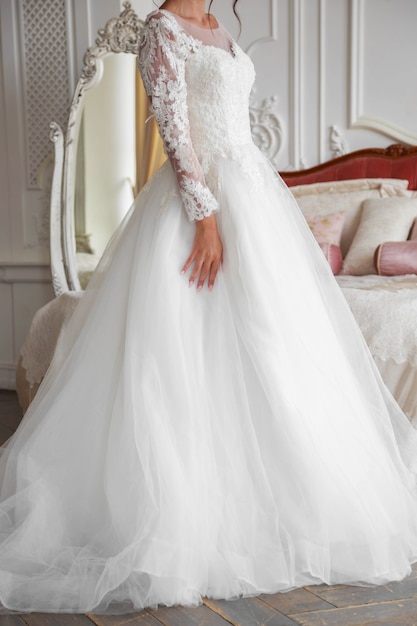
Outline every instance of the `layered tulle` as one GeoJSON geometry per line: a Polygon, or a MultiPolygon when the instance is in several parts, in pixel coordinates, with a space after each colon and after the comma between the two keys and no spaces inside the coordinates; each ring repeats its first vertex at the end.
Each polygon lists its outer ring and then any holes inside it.
{"type": "Polygon", "coordinates": [[[159,604],[196,605],[202,597],[231,598],[321,582],[382,583],[404,577],[417,557],[416,434],[383,386],[346,303],[290,194],[255,148],[248,148],[251,176],[240,162],[221,160],[212,165],[217,176],[218,222],[224,246],[224,263],[213,290],[197,292],[179,272],[191,248],[195,227],[186,219],[171,170],[166,164],[139,196],[131,212],[115,236],[70,323],[45,380],[19,429],[6,446],[1,457],[0,546],[0,599],[4,609],[79,612],[121,612],[159,604]]]}

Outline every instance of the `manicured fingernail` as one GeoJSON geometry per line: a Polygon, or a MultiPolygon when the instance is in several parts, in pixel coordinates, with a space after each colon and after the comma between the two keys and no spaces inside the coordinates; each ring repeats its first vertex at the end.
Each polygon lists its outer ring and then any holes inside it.
{"type": "Polygon", "coordinates": [[[201,291],[203,286],[202,285],[198,285],[197,290],[197,291],[201,291]]]}
{"type": "Polygon", "coordinates": [[[182,269],[180,273],[182,275],[186,274],[185,273],[185,269],[182,269]]]}
{"type": "Polygon", "coordinates": [[[189,287],[190,287],[194,284],[194,280],[190,279],[189,282],[189,287]]]}
{"type": "Polygon", "coordinates": [[[212,291],[213,289],[213,285],[209,285],[208,289],[210,290],[208,291],[212,291]]]}

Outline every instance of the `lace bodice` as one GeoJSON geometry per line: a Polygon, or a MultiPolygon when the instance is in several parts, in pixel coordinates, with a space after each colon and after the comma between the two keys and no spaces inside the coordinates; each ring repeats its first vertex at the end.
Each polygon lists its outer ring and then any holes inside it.
{"type": "Polygon", "coordinates": [[[250,92],[254,79],[254,71],[252,63],[231,38],[221,25],[212,31],[185,24],[168,11],[159,10],[148,16],[142,35],[139,50],[139,67],[166,150],[176,175],[184,207],[190,220],[199,220],[218,210],[218,205],[210,185],[210,166],[217,157],[232,158],[238,147],[252,142],[248,110],[250,92]],[[198,37],[198,30],[205,31],[198,37]]]}

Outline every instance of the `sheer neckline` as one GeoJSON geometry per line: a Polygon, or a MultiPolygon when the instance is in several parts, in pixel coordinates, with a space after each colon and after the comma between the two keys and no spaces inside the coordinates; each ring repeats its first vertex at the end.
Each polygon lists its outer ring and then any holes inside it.
{"type": "Polygon", "coordinates": [[[169,10],[165,9],[159,9],[159,11],[168,13],[181,21],[185,22],[189,25],[200,30],[211,31],[216,31],[220,30],[220,22],[215,17],[216,23],[217,21],[217,26],[212,28],[208,28],[200,26],[173,12],[169,10]]]}
{"type": "Polygon", "coordinates": [[[205,47],[209,47],[223,51],[225,53],[232,58],[236,58],[235,42],[234,41],[224,27],[218,20],[218,27],[214,29],[210,29],[196,26],[187,20],[172,12],[165,9],[157,9],[153,14],[161,13],[175,22],[177,28],[184,32],[188,37],[205,47]],[[193,33],[191,29],[197,29],[200,34],[193,33]],[[208,40],[211,34],[211,41],[208,40]],[[215,45],[214,40],[218,40],[215,45]],[[221,40],[223,40],[223,45],[221,44],[221,40]]]}

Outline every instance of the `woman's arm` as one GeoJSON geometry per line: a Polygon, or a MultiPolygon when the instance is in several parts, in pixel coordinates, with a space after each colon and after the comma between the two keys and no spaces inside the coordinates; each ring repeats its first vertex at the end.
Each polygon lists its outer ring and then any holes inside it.
{"type": "Polygon", "coordinates": [[[164,144],[165,149],[177,179],[182,200],[189,219],[196,223],[196,234],[191,252],[182,270],[183,274],[193,265],[189,281],[190,287],[198,277],[197,288],[201,289],[207,278],[209,289],[213,287],[216,275],[222,260],[222,246],[214,213],[218,210],[218,203],[206,184],[201,166],[193,148],[190,134],[187,101],[187,87],[185,79],[185,60],[189,50],[189,42],[181,37],[169,19],[161,13],[156,13],[149,18],[144,28],[139,49],[139,67],[164,144]]]}

